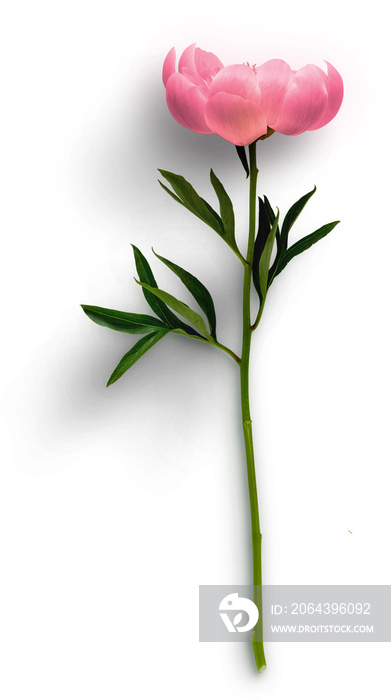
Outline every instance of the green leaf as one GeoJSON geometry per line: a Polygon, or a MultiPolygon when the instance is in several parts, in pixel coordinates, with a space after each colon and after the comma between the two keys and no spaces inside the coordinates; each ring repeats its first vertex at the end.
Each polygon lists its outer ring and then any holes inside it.
{"type": "MultiPolygon", "coordinates": [[[[280,232],[278,228],[276,232],[277,252],[274,262],[269,272],[269,277],[268,286],[270,286],[274,278],[280,269],[282,259],[287,249],[288,243],[288,235],[290,230],[301,212],[308,201],[316,191],[316,185],[314,189],[302,197],[290,207],[286,215],[280,232]]],[[[265,198],[269,219],[270,220],[275,215],[266,197],[265,198]]]]}
{"type": "MultiPolygon", "coordinates": [[[[276,216],[274,212],[266,195],[264,195],[264,199],[265,207],[270,224],[271,225],[273,225],[276,216]]],[[[277,226],[276,233],[276,239],[277,243],[278,243],[281,237],[280,230],[279,226],[277,226]]]]}
{"type": "Polygon", "coordinates": [[[220,235],[240,259],[245,262],[236,244],[234,232],[235,227],[234,214],[232,203],[222,184],[212,171],[211,174],[211,181],[219,200],[221,216],[212,208],[210,204],[200,197],[190,183],[186,181],[183,177],[164,170],[158,170],[168,180],[174,191],[169,190],[160,180],[159,183],[166,192],[168,192],[173,199],[181,204],[220,235]]]}
{"type": "Polygon", "coordinates": [[[189,182],[182,176],[163,170],[159,169],[160,174],[169,182],[175,193],[175,196],[164,184],[159,181],[159,184],[177,201],[217,232],[219,235],[224,236],[224,230],[223,223],[220,217],[208,203],[202,198],[198,194],[189,182]]]}
{"type": "Polygon", "coordinates": [[[216,340],[216,315],[213,300],[207,288],[193,275],[178,265],[167,259],[159,255],[153,251],[157,258],[158,258],[170,269],[178,276],[197,302],[202,310],[205,314],[208,320],[212,337],[216,340]]]}
{"type": "Polygon", "coordinates": [[[99,325],[108,327],[108,328],[122,332],[133,334],[140,334],[149,333],[158,329],[170,329],[160,319],[147,315],[130,313],[94,306],[82,305],[83,310],[89,318],[99,325]]]}
{"type": "MultiPolygon", "coordinates": [[[[140,281],[148,284],[153,287],[157,287],[157,284],[149,264],[145,257],[137,247],[132,244],[137,272],[139,276],[140,281]]],[[[173,318],[174,316],[164,303],[159,300],[153,295],[146,290],[143,290],[144,295],[147,302],[155,313],[164,321],[169,325],[172,325],[173,318]]]]}
{"type": "Polygon", "coordinates": [[[107,383],[107,387],[116,381],[155,344],[169,332],[169,330],[161,330],[163,331],[153,332],[139,340],[122,358],[110,377],[107,383]]]}
{"type": "Polygon", "coordinates": [[[210,175],[210,179],[219,201],[220,207],[220,215],[223,223],[224,231],[231,246],[237,249],[235,238],[235,220],[233,206],[232,202],[224,187],[211,168],[210,175]]]}
{"type": "Polygon", "coordinates": [[[283,254],[275,274],[278,275],[294,257],[305,251],[328,234],[340,221],[336,221],[325,225],[318,229],[314,232],[304,237],[287,249],[283,254]]]}
{"type": "Polygon", "coordinates": [[[279,216],[279,212],[277,209],[277,215],[275,219],[265,243],[259,262],[259,284],[261,296],[263,301],[265,300],[268,286],[269,272],[270,261],[277,230],[279,216]]]}
{"type": "MultiPolygon", "coordinates": [[[[194,334],[194,330],[188,326],[172,312],[162,300],[157,298],[154,294],[150,293],[147,289],[143,288],[143,292],[146,300],[153,311],[169,326],[173,328],[181,328],[190,334],[194,334]]],[[[135,245],[132,245],[135,259],[136,268],[139,276],[140,282],[148,284],[152,287],[157,288],[157,284],[149,264],[145,257],[135,245]]]]}
{"type": "Polygon", "coordinates": [[[253,281],[257,292],[261,297],[261,293],[259,281],[259,261],[271,228],[271,224],[269,219],[265,202],[258,196],[259,206],[259,219],[258,230],[254,246],[253,269],[253,281]]]}
{"type": "Polygon", "coordinates": [[[178,197],[163,183],[159,180],[158,181],[159,183],[164,190],[177,202],[181,204],[183,204],[182,200],[178,197]]]}
{"type": "Polygon", "coordinates": [[[288,211],[284,219],[281,230],[281,238],[282,246],[285,250],[287,247],[287,241],[289,232],[298,217],[302,211],[304,207],[308,201],[316,191],[316,186],[314,186],[313,190],[309,192],[298,200],[288,211]]]}
{"type": "Polygon", "coordinates": [[[250,174],[249,166],[248,164],[246,152],[244,146],[235,146],[237,153],[246,173],[246,178],[248,178],[250,174]]]}
{"type": "MultiPolygon", "coordinates": [[[[183,302],[180,301],[170,294],[158,288],[154,288],[141,282],[137,283],[147,289],[157,297],[163,301],[181,315],[188,321],[193,324],[202,335],[206,338],[212,340],[211,336],[208,332],[204,321],[200,315],[183,302]]],[[[191,329],[193,336],[195,331],[191,329]]]]}

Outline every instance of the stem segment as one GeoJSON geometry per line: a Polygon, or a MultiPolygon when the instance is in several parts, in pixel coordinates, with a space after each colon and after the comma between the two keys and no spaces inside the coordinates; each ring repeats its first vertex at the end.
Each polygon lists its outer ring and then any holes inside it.
{"type": "Polygon", "coordinates": [[[256,141],[249,146],[250,164],[249,199],[249,231],[248,244],[244,276],[243,297],[243,329],[242,352],[240,367],[241,404],[243,428],[246,456],[250,504],[253,560],[254,601],[259,611],[259,619],[252,633],[252,642],[255,659],[258,671],[261,672],[266,666],[263,642],[262,599],[261,544],[262,537],[260,531],[258,501],[255,468],[251,417],[249,399],[249,366],[252,329],[251,324],[250,298],[256,224],[256,191],[258,171],[256,161],[256,141]]]}

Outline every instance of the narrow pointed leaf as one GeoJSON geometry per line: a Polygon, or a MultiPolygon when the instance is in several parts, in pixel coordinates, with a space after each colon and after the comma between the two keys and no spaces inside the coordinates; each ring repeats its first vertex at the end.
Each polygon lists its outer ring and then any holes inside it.
{"type": "Polygon", "coordinates": [[[234,216],[232,203],[222,184],[218,180],[215,175],[212,183],[218,196],[220,204],[221,216],[214,210],[210,204],[200,197],[190,183],[186,181],[183,177],[167,171],[158,170],[168,181],[175,192],[170,191],[164,184],[159,181],[159,184],[171,195],[173,199],[181,204],[210,227],[222,237],[240,259],[244,262],[243,258],[237,246],[234,235],[234,216]]]}
{"type": "Polygon", "coordinates": [[[238,155],[241,162],[246,173],[246,178],[248,178],[250,174],[250,173],[246,152],[244,146],[235,146],[238,155]]]}
{"type": "Polygon", "coordinates": [[[178,276],[197,302],[202,310],[205,314],[208,320],[212,337],[216,340],[216,315],[213,300],[207,288],[193,275],[178,265],[167,259],[159,255],[154,250],[154,254],[170,269],[178,276]]]}
{"type": "MultiPolygon", "coordinates": [[[[205,337],[212,340],[211,336],[208,332],[204,321],[200,315],[183,302],[177,299],[172,295],[158,288],[155,288],[143,283],[137,282],[147,289],[157,297],[163,301],[188,321],[193,324],[198,331],[205,337]]],[[[194,336],[194,330],[192,332],[194,336]]]]}
{"type": "MultiPolygon", "coordinates": [[[[274,212],[266,195],[264,195],[264,199],[265,207],[270,224],[271,225],[273,225],[276,215],[274,212]]],[[[278,245],[281,235],[279,226],[277,226],[276,233],[276,239],[278,245]]]]}
{"type": "MultiPolygon", "coordinates": [[[[181,328],[187,332],[194,333],[193,329],[188,326],[171,311],[165,303],[147,290],[148,289],[143,288],[143,292],[146,300],[152,310],[169,326],[173,328],[181,328]]],[[[138,248],[132,244],[135,260],[136,268],[141,282],[157,288],[157,284],[148,261],[138,248]]]]}
{"type": "Polygon", "coordinates": [[[107,387],[116,381],[150,349],[154,345],[169,332],[169,329],[151,333],[138,341],[122,358],[110,377],[107,383],[107,387]]]}
{"type": "MultiPolygon", "coordinates": [[[[268,286],[270,286],[274,278],[280,269],[281,263],[287,249],[288,243],[288,235],[291,228],[306,204],[315,192],[316,190],[316,185],[312,190],[298,200],[288,211],[282,224],[281,233],[278,228],[276,233],[277,251],[276,257],[269,273],[269,277],[268,286]]],[[[268,215],[270,219],[273,215],[273,211],[267,201],[268,215]]]]}
{"type": "Polygon", "coordinates": [[[159,319],[148,315],[131,313],[94,306],[82,305],[83,310],[89,318],[99,325],[104,326],[117,331],[133,334],[140,334],[149,333],[161,329],[165,329],[169,330],[168,326],[159,319]]]}
{"type": "Polygon", "coordinates": [[[259,284],[261,296],[263,301],[265,300],[268,286],[269,272],[270,262],[278,224],[279,212],[277,209],[277,215],[272,226],[259,261],[259,284]]]}
{"type": "MultiPolygon", "coordinates": [[[[224,236],[224,229],[222,221],[220,217],[211,206],[206,203],[204,199],[200,197],[196,191],[188,181],[182,176],[163,170],[158,169],[162,176],[169,182],[175,193],[174,199],[182,204],[186,208],[217,232],[220,235],[224,236]]],[[[160,183],[164,189],[168,190],[166,187],[160,183]]]]}
{"type": "Polygon", "coordinates": [[[304,237],[287,249],[282,256],[275,275],[278,275],[294,257],[305,251],[328,234],[340,221],[335,221],[323,226],[311,234],[304,237]]]}
{"type": "Polygon", "coordinates": [[[236,247],[235,236],[235,220],[232,202],[224,187],[211,168],[210,175],[211,183],[215,191],[219,201],[220,209],[220,214],[223,224],[225,233],[231,245],[236,247]]]}
{"type": "Polygon", "coordinates": [[[177,202],[183,205],[183,203],[181,199],[175,194],[163,183],[162,183],[159,179],[158,182],[163,189],[177,202]]]}
{"type": "MultiPolygon", "coordinates": [[[[148,284],[153,287],[158,287],[150,266],[146,258],[136,246],[132,244],[134,255],[136,268],[140,281],[148,284]]],[[[173,315],[166,305],[145,289],[143,289],[144,296],[153,311],[163,320],[169,325],[171,325],[173,315]]]]}
{"type": "Polygon", "coordinates": [[[213,217],[216,218],[219,228],[219,230],[215,229],[217,233],[223,237],[224,233],[224,229],[223,224],[221,218],[213,208],[206,200],[202,199],[202,201],[213,217]]]}
{"type": "Polygon", "coordinates": [[[316,190],[316,186],[314,186],[313,190],[309,192],[298,200],[288,211],[284,219],[281,230],[281,239],[283,248],[286,249],[287,247],[288,234],[293,225],[305,206],[316,190]]]}
{"type": "Polygon", "coordinates": [[[270,232],[271,226],[264,201],[258,196],[259,206],[259,222],[257,235],[255,241],[254,247],[253,270],[253,280],[255,288],[259,295],[261,294],[259,282],[259,261],[267,239],[270,232]]]}

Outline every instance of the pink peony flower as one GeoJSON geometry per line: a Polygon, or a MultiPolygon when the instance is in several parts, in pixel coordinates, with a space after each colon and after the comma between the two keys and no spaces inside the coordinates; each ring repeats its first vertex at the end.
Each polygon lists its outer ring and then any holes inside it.
{"type": "Polygon", "coordinates": [[[285,61],[277,59],[270,60],[258,67],[247,65],[232,65],[225,67],[214,54],[200,49],[194,43],[181,54],[177,73],[175,69],[176,53],[172,47],[163,64],[163,81],[166,88],[167,105],[171,113],[180,124],[196,132],[206,134],[214,133],[238,146],[248,145],[267,133],[268,128],[290,136],[323,127],[336,115],[341,105],[343,96],[343,81],[337,70],[327,62],[327,73],[314,65],[307,65],[298,70],[292,70],[285,61]]]}

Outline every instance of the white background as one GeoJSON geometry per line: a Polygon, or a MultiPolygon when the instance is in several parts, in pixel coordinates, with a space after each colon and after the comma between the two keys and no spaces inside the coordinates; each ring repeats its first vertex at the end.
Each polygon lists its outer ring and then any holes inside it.
{"type": "Polygon", "coordinates": [[[2,298],[2,391],[4,411],[0,503],[0,626],[1,696],[4,700],[123,699],[132,697],[308,699],[385,697],[389,683],[388,644],[268,644],[268,670],[259,677],[247,644],[198,644],[198,584],[251,581],[248,503],[240,423],[237,368],[227,355],[180,337],[167,337],[116,384],[105,390],[106,378],[135,339],[92,324],[80,310],[80,302],[147,313],[147,305],[136,283],[130,243],[136,243],[151,260],[160,285],[188,301],[175,277],[151,254],[150,247],[197,274],[214,294],[221,339],[239,351],[241,266],[222,240],[168,197],[157,183],[157,167],[183,174],[214,204],[208,169],[212,166],[235,201],[240,245],[244,245],[248,183],[232,146],[216,136],[201,136],[183,128],[169,115],[160,76],[163,59],[173,44],[180,53],[193,40],[228,63],[260,63],[279,56],[297,67],[326,58],[343,74],[346,93],[339,115],[326,128],[295,137],[274,136],[259,146],[260,190],[283,212],[315,183],[318,189],[293,232],[297,238],[336,218],[341,224],[324,240],[290,265],[272,286],[262,326],[254,338],[251,385],[264,550],[265,583],[382,584],[390,582],[389,540],[390,236],[389,226],[390,86],[389,30],[383,3],[285,1],[136,3],[83,0],[10,2],[2,17],[2,298]]]}

